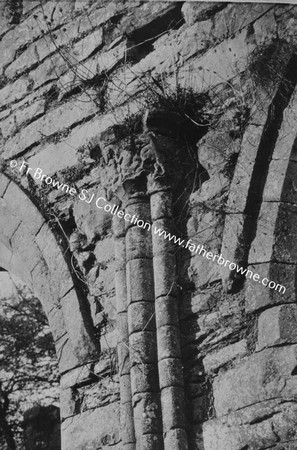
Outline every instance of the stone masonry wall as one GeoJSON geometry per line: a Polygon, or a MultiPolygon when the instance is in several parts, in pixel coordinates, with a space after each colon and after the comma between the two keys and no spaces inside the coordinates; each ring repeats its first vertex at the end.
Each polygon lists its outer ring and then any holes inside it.
{"type": "Polygon", "coordinates": [[[0,140],[1,144],[0,205],[0,266],[17,274],[34,289],[43,304],[54,335],[61,373],[62,450],[129,449],[249,450],[297,448],[296,269],[296,215],[297,7],[291,4],[140,1],[71,0],[65,1],[0,1],[0,140]],[[184,240],[180,246],[116,217],[95,205],[98,198],[184,240]],[[263,286],[259,280],[243,276],[191,249],[188,240],[193,244],[287,288],[285,292],[263,286]],[[38,167],[49,177],[76,190],[74,196],[33,175],[38,167]]]}

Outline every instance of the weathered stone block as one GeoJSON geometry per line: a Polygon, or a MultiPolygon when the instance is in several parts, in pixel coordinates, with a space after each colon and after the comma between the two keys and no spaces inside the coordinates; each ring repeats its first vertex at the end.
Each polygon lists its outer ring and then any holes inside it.
{"type": "Polygon", "coordinates": [[[297,222],[295,219],[297,212],[297,206],[293,205],[274,202],[263,202],[258,220],[257,233],[250,250],[249,259],[250,264],[270,261],[275,260],[279,262],[292,263],[297,263],[297,242],[295,238],[297,234],[297,222]]]}
{"type": "Polygon", "coordinates": [[[218,265],[218,268],[223,279],[223,280],[227,280],[231,273],[229,266],[230,262],[235,263],[242,260],[247,250],[246,245],[246,240],[243,234],[244,227],[249,219],[246,215],[242,214],[235,214],[231,213],[226,215],[225,220],[224,230],[221,249],[221,254],[225,261],[222,265],[218,265]],[[229,261],[225,267],[225,262],[228,260],[229,261]]]}
{"type": "Polygon", "coordinates": [[[245,3],[241,4],[228,4],[223,10],[216,13],[214,17],[214,24],[212,34],[220,41],[233,35],[234,35],[247,26],[255,21],[271,8],[271,5],[256,3],[250,4],[245,3]]]}
{"type": "MultiPolygon", "coordinates": [[[[76,166],[78,163],[78,155],[76,149],[71,146],[73,145],[65,145],[65,142],[60,142],[56,144],[52,143],[48,143],[44,149],[44,145],[41,145],[36,148],[36,154],[28,159],[29,166],[35,169],[37,168],[41,168],[43,172],[49,176],[66,168],[76,166]]],[[[67,137],[67,143],[70,143],[67,137]]]]}
{"type": "Polygon", "coordinates": [[[101,352],[109,352],[114,349],[116,349],[118,342],[118,332],[116,328],[113,329],[111,325],[111,327],[112,331],[109,331],[104,334],[104,339],[101,339],[100,345],[101,347],[101,352]]]}
{"type": "Polygon", "coordinates": [[[52,281],[52,286],[54,293],[55,291],[56,298],[62,298],[73,286],[73,281],[71,277],[69,269],[62,255],[62,252],[52,232],[46,224],[44,224],[37,235],[34,239],[42,254],[43,258],[47,265],[49,273],[51,277],[52,281]]]}
{"type": "Polygon", "coordinates": [[[117,376],[111,376],[106,377],[102,377],[99,381],[83,386],[78,386],[76,390],[77,397],[80,404],[80,411],[94,410],[95,408],[99,408],[105,405],[106,403],[113,402],[119,398],[119,386],[117,376]]]}
{"type": "Polygon", "coordinates": [[[165,325],[175,325],[179,322],[178,311],[178,302],[177,298],[170,296],[166,297],[161,297],[157,298],[155,302],[156,317],[156,321],[157,329],[165,325]]]}
{"type": "Polygon", "coordinates": [[[296,324],[297,316],[297,305],[292,304],[290,305],[283,305],[274,307],[267,310],[260,315],[258,321],[258,350],[268,347],[275,346],[280,344],[297,343],[297,328],[296,324]]]}
{"type": "Polygon", "coordinates": [[[127,309],[128,304],[127,303],[127,298],[126,277],[126,273],[125,269],[120,271],[116,271],[114,275],[115,286],[116,294],[116,308],[118,313],[125,312],[127,309]]]}
{"type": "Polygon", "coordinates": [[[264,448],[289,449],[293,450],[296,434],[296,405],[290,401],[282,404],[282,399],[275,399],[268,401],[260,402],[243,409],[227,415],[223,417],[205,422],[203,426],[203,431],[205,450],[219,450],[223,449],[238,450],[246,447],[255,448],[264,448]],[[285,442],[287,441],[291,442],[287,448],[285,442]],[[284,442],[279,444],[278,448],[278,442],[284,442]]]}
{"type": "Polygon", "coordinates": [[[75,396],[72,389],[70,388],[64,388],[60,390],[60,414],[62,419],[66,419],[67,418],[75,415],[76,411],[76,406],[77,402],[75,400],[75,396]]]}
{"type": "Polygon", "coordinates": [[[56,353],[59,363],[59,369],[60,375],[76,367],[80,366],[80,361],[75,355],[71,344],[69,339],[68,332],[55,342],[56,353]]]}
{"type": "Polygon", "coordinates": [[[273,152],[273,159],[278,160],[283,160],[287,161],[290,159],[296,162],[296,147],[294,144],[296,137],[294,133],[294,127],[296,123],[297,117],[296,107],[297,101],[297,90],[295,90],[292,96],[288,105],[285,109],[283,115],[283,120],[278,134],[278,138],[273,152]]]}
{"type": "Polygon", "coordinates": [[[265,187],[263,194],[263,200],[267,202],[274,202],[287,201],[291,203],[296,203],[297,198],[295,193],[293,189],[292,182],[296,176],[295,169],[296,171],[297,167],[294,163],[290,164],[285,160],[272,160],[269,166],[269,171],[266,182],[265,187]],[[290,172],[286,178],[287,171],[289,172],[290,167],[290,172]],[[284,184],[285,181],[286,187],[284,184]]]}
{"type": "Polygon", "coordinates": [[[161,360],[167,358],[181,358],[180,341],[179,330],[178,326],[174,326],[163,326],[158,329],[158,359],[161,360]]]}
{"type": "Polygon", "coordinates": [[[144,393],[153,391],[158,392],[158,368],[156,364],[143,364],[141,365],[131,366],[131,386],[133,394],[134,395],[138,393],[144,393]]]}
{"type": "Polygon", "coordinates": [[[122,312],[117,314],[117,326],[119,338],[119,343],[124,341],[125,342],[127,341],[128,337],[128,327],[127,314],[126,312],[122,312]]]}
{"type": "Polygon", "coordinates": [[[33,70],[30,73],[30,77],[31,83],[33,80],[33,85],[35,90],[39,88],[48,82],[57,80],[67,71],[69,67],[67,63],[61,55],[57,54],[53,54],[51,58],[46,59],[33,70]]]}
{"type": "Polygon", "coordinates": [[[10,262],[9,260],[9,265],[8,270],[10,270],[13,274],[19,278],[26,284],[29,289],[33,290],[33,281],[31,273],[24,263],[23,259],[17,254],[13,253],[10,262]]]}
{"type": "Polygon", "coordinates": [[[0,197],[3,197],[4,194],[7,189],[8,186],[10,182],[11,182],[9,178],[2,174],[0,174],[0,197]]]}
{"type": "Polygon", "coordinates": [[[275,11],[275,15],[276,21],[279,26],[278,28],[279,32],[279,37],[282,39],[288,40],[293,46],[296,42],[296,13],[295,8],[290,8],[291,5],[287,5],[287,9],[284,5],[278,5],[275,11]]]}
{"type": "Polygon", "coordinates": [[[150,392],[146,393],[141,393],[133,395],[133,400],[132,398],[134,412],[135,428],[135,433],[137,437],[142,435],[151,433],[162,434],[162,424],[161,415],[160,400],[159,393],[150,392]]]}
{"type": "Polygon", "coordinates": [[[12,24],[10,22],[10,18],[7,9],[7,4],[3,2],[1,2],[0,5],[0,20],[1,34],[6,33],[12,26],[12,24]]]}
{"type": "Polygon", "coordinates": [[[152,229],[152,235],[153,249],[154,257],[163,254],[172,253],[176,253],[178,245],[174,243],[174,241],[165,238],[164,234],[160,236],[156,231],[160,229],[165,231],[165,233],[169,233],[174,234],[171,224],[168,219],[159,219],[154,222],[152,229]]]}
{"type": "Polygon", "coordinates": [[[132,260],[138,258],[152,258],[152,243],[150,234],[148,230],[136,226],[131,227],[127,230],[126,237],[126,257],[127,261],[132,260]]]}
{"type": "Polygon", "coordinates": [[[86,311],[83,311],[83,307],[81,304],[81,300],[79,300],[74,289],[73,289],[60,300],[66,327],[74,353],[81,363],[86,363],[98,358],[98,349],[93,341],[91,337],[92,333],[92,325],[86,311]]]}
{"type": "Polygon", "coordinates": [[[202,166],[206,169],[209,176],[212,177],[222,170],[226,164],[231,155],[234,151],[234,142],[230,136],[229,133],[225,133],[220,130],[218,131],[213,130],[208,133],[201,139],[197,145],[198,151],[198,159],[202,166]]]}
{"type": "Polygon", "coordinates": [[[155,332],[143,331],[141,332],[133,333],[129,338],[130,358],[131,366],[137,365],[141,368],[141,364],[153,364],[157,362],[156,337],[155,332]]]}
{"type": "Polygon", "coordinates": [[[90,380],[94,374],[93,371],[93,364],[86,364],[86,365],[75,368],[66,373],[62,375],[60,384],[62,389],[67,389],[75,387],[82,384],[86,383],[86,381],[90,380]]]}
{"type": "Polygon", "coordinates": [[[4,153],[8,156],[12,156],[22,152],[25,149],[39,142],[43,136],[48,137],[72,126],[77,123],[94,115],[96,107],[86,96],[83,95],[74,101],[50,111],[47,115],[35,121],[24,128],[13,138],[7,141],[4,148],[4,153]]]}
{"type": "Polygon", "coordinates": [[[33,119],[35,120],[44,114],[46,105],[46,100],[43,98],[39,99],[36,99],[33,103],[28,106],[26,106],[21,109],[16,109],[15,112],[15,119],[17,126],[18,127],[20,127],[24,124],[32,120],[33,119]]]}
{"type": "Polygon", "coordinates": [[[258,282],[248,277],[245,282],[246,302],[246,310],[250,312],[262,309],[268,305],[272,305],[282,303],[294,303],[296,296],[296,289],[295,285],[296,273],[296,264],[285,264],[274,262],[271,263],[264,263],[248,266],[248,269],[252,270],[254,274],[259,273],[260,279],[258,282]],[[269,280],[275,281],[275,288],[271,289],[267,286],[262,285],[263,280],[267,285],[269,280]]]}
{"type": "Polygon", "coordinates": [[[1,235],[0,238],[0,257],[1,261],[0,264],[2,268],[8,271],[10,270],[10,262],[13,256],[13,252],[8,239],[5,236],[1,235]]]}
{"type": "Polygon", "coordinates": [[[62,447],[66,450],[80,450],[83,448],[86,450],[93,450],[96,448],[108,445],[112,446],[118,442],[119,442],[119,433],[120,425],[118,403],[112,403],[112,404],[95,409],[91,411],[87,411],[65,420],[62,424],[62,447]],[[86,422],[88,425],[86,428],[86,422]]]}
{"type": "Polygon", "coordinates": [[[92,29],[99,26],[99,25],[103,24],[113,17],[120,13],[125,7],[124,5],[116,2],[112,2],[103,6],[95,4],[95,8],[91,9],[88,14],[80,16],[79,25],[79,32],[83,33],[92,29]]]}
{"type": "MultiPolygon", "coordinates": [[[[133,222],[136,220],[142,220],[142,221],[150,223],[151,220],[150,215],[150,206],[148,202],[148,201],[139,202],[139,199],[135,198],[136,199],[130,199],[125,209],[125,214],[130,214],[131,218],[130,220],[133,220],[133,222]]],[[[135,227],[137,226],[131,223],[132,222],[125,221],[125,225],[126,229],[130,227],[135,227]]]]}
{"type": "Polygon", "coordinates": [[[99,29],[88,35],[84,38],[76,43],[73,47],[70,54],[74,56],[76,60],[80,61],[85,59],[89,56],[97,49],[102,45],[103,41],[103,35],[102,28],[99,28],[99,29]]]}
{"type": "Polygon", "coordinates": [[[6,139],[15,133],[17,129],[17,127],[15,115],[10,115],[10,116],[1,122],[1,132],[4,139],[6,139]]]}
{"type": "Polygon", "coordinates": [[[50,282],[50,277],[49,270],[43,258],[42,258],[34,268],[31,273],[33,281],[34,291],[40,300],[43,306],[45,312],[47,315],[53,306],[58,304],[59,298],[55,290],[50,282]]]}
{"type": "Polygon", "coordinates": [[[169,254],[164,254],[166,255],[154,256],[154,272],[155,294],[156,299],[161,296],[176,295],[177,293],[177,288],[175,279],[176,263],[175,259],[175,255],[169,254]]]}
{"type": "MultiPolygon", "coordinates": [[[[51,17],[51,25],[52,29],[56,28],[59,24],[59,27],[67,18],[67,16],[73,8],[73,3],[65,2],[60,2],[59,9],[55,7],[51,1],[45,3],[42,7],[36,10],[18,25],[18,32],[16,33],[14,29],[10,30],[3,38],[1,44],[1,52],[3,56],[0,67],[1,69],[9,64],[14,58],[18,49],[31,42],[46,32],[48,32],[48,26],[45,17],[51,17]]],[[[50,41],[49,36],[48,39],[50,41]]]]}
{"type": "Polygon", "coordinates": [[[160,388],[162,389],[170,387],[170,386],[183,387],[183,372],[182,363],[181,359],[175,358],[167,358],[159,361],[159,366],[160,388]]]}
{"type": "Polygon", "coordinates": [[[131,385],[130,370],[129,373],[120,375],[120,381],[121,397],[120,399],[121,405],[124,405],[128,403],[131,403],[132,396],[131,395],[131,385]]]}
{"type": "Polygon", "coordinates": [[[129,375],[130,377],[130,359],[129,354],[130,356],[128,339],[126,340],[121,340],[118,344],[117,348],[119,364],[119,370],[120,376],[125,375],[129,375]]]}
{"type": "Polygon", "coordinates": [[[36,43],[32,44],[7,67],[4,72],[6,77],[9,79],[13,79],[17,75],[21,74],[27,69],[29,69],[35,65],[38,61],[38,56],[37,52],[36,43]]]}
{"type": "Polygon", "coordinates": [[[151,331],[155,331],[155,310],[153,302],[144,302],[134,302],[129,305],[128,310],[128,316],[129,332],[131,333],[144,330],[151,331]]]}
{"type": "MultiPolygon", "coordinates": [[[[222,276],[220,270],[220,266],[216,262],[207,259],[201,255],[199,255],[199,252],[191,258],[191,263],[188,270],[189,279],[195,284],[196,288],[203,287],[201,286],[209,285],[216,281],[221,280],[222,276]]],[[[211,251],[209,248],[205,248],[206,252],[211,251]]]]}
{"type": "MultiPolygon", "coordinates": [[[[119,240],[124,241],[124,244],[122,245],[125,245],[125,224],[124,220],[123,220],[117,216],[114,216],[113,219],[112,224],[112,228],[114,236],[119,240]]],[[[116,258],[121,259],[116,255],[116,258]]],[[[124,254],[125,256],[125,251],[124,254]]]]}
{"type": "Polygon", "coordinates": [[[186,2],[182,8],[182,12],[186,23],[189,25],[193,24],[195,21],[200,22],[204,21],[214,16],[219,11],[227,6],[221,3],[216,3],[206,2],[200,3],[190,2],[186,2]]]}
{"type": "Polygon", "coordinates": [[[1,200],[0,207],[0,226],[1,234],[10,239],[13,234],[19,226],[21,222],[21,218],[19,214],[17,214],[16,210],[12,211],[7,200],[1,200]]]}
{"type": "MultiPolygon", "coordinates": [[[[104,295],[108,294],[109,297],[111,295],[110,294],[114,292],[115,286],[115,273],[114,266],[111,262],[105,266],[101,267],[100,271],[99,269],[99,274],[96,280],[96,286],[98,286],[98,290],[104,295]]],[[[113,309],[115,305],[112,305],[111,309],[113,309]]],[[[108,300],[111,301],[110,297],[108,300]]]]}
{"type": "Polygon", "coordinates": [[[26,194],[14,183],[10,183],[4,195],[4,198],[15,214],[19,216],[27,226],[29,231],[26,233],[32,236],[37,233],[45,222],[44,218],[36,206],[32,202],[26,194]]]}
{"type": "Polygon", "coordinates": [[[32,237],[30,234],[27,224],[22,222],[13,235],[11,239],[11,244],[14,252],[23,262],[27,270],[31,273],[35,266],[39,263],[42,258],[42,254],[36,244],[34,244],[32,237]]]}
{"type": "MultiPolygon", "coordinates": [[[[249,125],[247,128],[243,137],[241,147],[242,149],[239,155],[230,189],[226,210],[229,212],[239,213],[245,210],[246,203],[248,196],[253,169],[255,162],[259,145],[263,134],[264,124],[262,125],[249,125]]],[[[262,120],[265,124],[266,118],[265,109],[261,111],[263,116],[262,120]]]]}
{"type": "Polygon", "coordinates": [[[152,260],[148,259],[136,259],[127,262],[127,291],[128,305],[132,302],[143,301],[154,301],[154,284],[153,275],[152,260]],[[134,275],[137,274],[137,277],[134,275]]]}
{"type": "Polygon", "coordinates": [[[170,47],[175,50],[176,55],[180,54],[184,61],[199,56],[209,49],[209,47],[213,44],[212,33],[213,23],[211,19],[198,23],[194,23],[192,26],[181,28],[178,36],[170,42],[170,40],[166,40],[162,42],[163,46],[158,46],[157,51],[160,55],[158,59],[164,69],[168,68],[170,63],[164,57],[170,47]]]}
{"type": "Polygon", "coordinates": [[[270,10],[265,14],[253,23],[254,30],[254,34],[256,41],[259,46],[266,44],[276,38],[278,35],[277,25],[275,19],[274,10],[270,10]]]}
{"type": "MultiPolygon", "coordinates": [[[[140,436],[138,440],[139,444],[139,448],[147,449],[162,448],[164,444],[163,437],[161,434],[155,435],[157,434],[145,434],[140,436]]],[[[132,443],[131,447],[127,447],[127,450],[134,450],[135,447],[132,443]]]]}
{"type": "MultiPolygon", "coordinates": [[[[125,237],[123,236],[121,237],[117,237],[114,241],[113,239],[114,245],[114,250],[115,266],[115,270],[120,272],[122,271],[126,272],[126,244],[125,237]]],[[[95,252],[96,257],[97,259],[97,256],[95,252]]]]}
{"type": "Polygon", "coordinates": [[[219,84],[224,80],[229,80],[245,69],[247,65],[249,53],[253,50],[254,44],[248,44],[247,34],[247,30],[244,30],[237,34],[235,38],[225,41],[207,51],[201,58],[193,59],[185,63],[179,72],[179,83],[183,83],[187,82],[189,86],[198,91],[202,91],[206,85],[209,89],[210,88],[219,84]],[[188,79],[189,69],[192,75],[191,80],[188,79]]]}
{"type": "Polygon", "coordinates": [[[244,407],[266,400],[272,399],[277,397],[290,398],[297,395],[297,379],[291,374],[296,367],[296,344],[284,347],[279,347],[272,349],[266,349],[259,353],[254,354],[242,360],[238,366],[225,372],[216,377],[213,384],[214,400],[215,409],[218,417],[244,407]]]}
{"type": "Polygon", "coordinates": [[[23,76],[14,82],[14,83],[6,85],[5,87],[0,90],[0,103],[3,105],[8,105],[8,104],[21,99],[27,94],[29,87],[30,81],[29,83],[29,79],[27,76],[23,76]]]}
{"type": "Polygon", "coordinates": [[[151,195],[150,199],[152,220],[154,221],[163,218],[171,218],[172,216],[172,192],[170,191],[161,191],[151,195]]]}
{"type": "Polygon", "coordinates": [[[98,263],[105,263],[109,262],[114,259],[115,247],[114,243],[114,239],[110,237],[105,237],[105,238],[99,241],[96,245],[96,247],[94,251],[94,254],[98,263]]]}
{"type": "Polygon", "coordinates": [[[161,394],[161,400],[162,404],[166,407],[162,409],[163,417],[162,416],[164,432],[181,427],[185,427],[184,408],[184,393],[182,388],[176,387],[170,387],[162,389],[161,394]]]}
{"type": "Polygon", "coordinates": [[[27,15],[28,12],[40,5],[38,2],[38,0],[25,0],[23,4],[23,15],[27,15]]]}
{"type": "Polygon", "coordinates": [[[172,449],[177,448],[176,446],[178,445],[178,449],[181,450],[186,450],[188,449],[187,434],[185,430],[177,428],[173,430],[168,430],[165,434],[164,439],[167,447],[172,449]]]}
{"type": "Polygon", "coordinates": [[[192,296],[188,301],[183,303],[181,307],[180,315],[181,319],[184,319],[194,315],[195,314],[203,314],[211,310],[211,309],[216,303],[216,298],[214,294],[211,289],[208,291],[202,292],[192,296]]]}
{"type": "Polygon", "coordinates": [[[247,343],[245,339],[240,341],[222,348],[215,352],[208,354],[204,357],[203,362],[204,368],[207,373],[215,372],[222,366],[236,358],[245,356],[247,352],[247,343]]]}
{"type": "MultiPolygon", "coordinates": [[[[50,143],[42,144],[34,150],[35,155],[27,160],[29,161],[31,167],[40,167],[43,171],[49,175],[52,175],[66,168],[78,165],[80,161],[80,157],[79,148],[83,147],[88,144],[89,141],[96,137],[101,130],[101,122],[97,120],[95,121],[90,121],[80,125],[73,130],[67,137],[67,143],[63,140],[57,143],[50,143]]],[[[92,177],[91,177],[90,181],[94,181],[92,177]]],[[[102,123],[104,127],[104,118],[102,123]]]]}

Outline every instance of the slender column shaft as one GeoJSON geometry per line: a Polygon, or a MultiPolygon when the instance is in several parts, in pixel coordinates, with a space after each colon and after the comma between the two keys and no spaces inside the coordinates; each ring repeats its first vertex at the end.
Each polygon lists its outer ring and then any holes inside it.
{"type": "MultiPolygon", "coordinates": [[[[136,220],[134,224],[128,223],[128,228],[126,234],[127,287],[128,299],[128,318],[132,397],[137,450],[163,450],[163,444],[161,410],[157,360],[157,347],[154,306],[154,291],[151,234],[147,229],[143,229],[138,226],[136,220]]],[[[126,209],[127,213],[146,222],[150,222],[150,209],[148,197],[135,194],[129,199],[126,209]]]]}
{"type": "Polygon", "coordinates": [[[117,325],[119,338],[118,341],[118,353],[120,392],[120,412],[121,434],[121,448],[124,450],[135,450],[136,446],[133,414],[130,371],[129,339],[127,313],[127,297],[126,274],[126,255],[125,232],[125,227],[124,220],[114,216],[113,221],[113,227],[115,238],[115,261],[116,267],[115,276],[117,315],[117,325]]]}
{"type": "Polygon", "coordinates": [[[172,233],[172,193],[169,188],[152,193],[151,198],[151,212],[153,224],[152,228],[153,244],[153,258],[155,293],[155,303],[157,334],[158,354],[158,361],[161,395],[161,400],[164,440],[164,450],[171,450],[175,449],[182,450],[188,450],[187,436],[185,425],[185,407],[182,364],[181,355],[178,310],[178,295],[176,283],[176,246],[170,241],[154,233],[154,229],[161,228],[172,233]]]}

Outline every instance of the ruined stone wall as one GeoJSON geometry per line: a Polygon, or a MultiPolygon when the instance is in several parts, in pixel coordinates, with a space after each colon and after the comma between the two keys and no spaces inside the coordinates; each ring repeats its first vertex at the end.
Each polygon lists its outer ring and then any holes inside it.
{"type": "Polygon", "coordinates": [[[296,235],[296,49],[297,7],[289,4],[111,1],[19,1],[15,3],[1,1],[0,86],[1,173],[0,178],[0,266],[20,276],[38,295],[48,316],[57,349],[61,374],[62,449],[184,449],[195,450],[292,449],[297,447],[296,424],[296,235]],[[263,286],[259,280],[247,278],[190,248],[197,245],[286,288],[285,293],[263,286]],[[95,206],[100,196],[112,205],[153,225],[149,231],[95,206]],[[41,183],[36,169],[76,190],[73,195],[53,186],[49,179],[41,183]],[[184,241],[183,246],[150,233],[156,225],[184,241]]]}

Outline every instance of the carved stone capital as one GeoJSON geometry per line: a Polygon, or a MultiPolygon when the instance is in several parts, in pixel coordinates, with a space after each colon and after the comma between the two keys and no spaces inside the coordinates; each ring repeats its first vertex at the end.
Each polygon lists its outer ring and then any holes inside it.
{"type": "Polygon", "coordinates": [[[101,143],[102,156],[101,163],[101,179],[108,189],[114,192],[118,191],[122,186],[129,196],[137,192],[153,192],[157,190],[172,189],[185,174],[188,169],[186,162],[186,154],[187,150],[183,139],[179,139],[183,134],[184,121],[179,114],[155,109],[146,112],[143,119],[143,133],[122,139],[118,143],[115,134],[111,140],[111,134],[108,135],[108,139],[101,143]]]}

